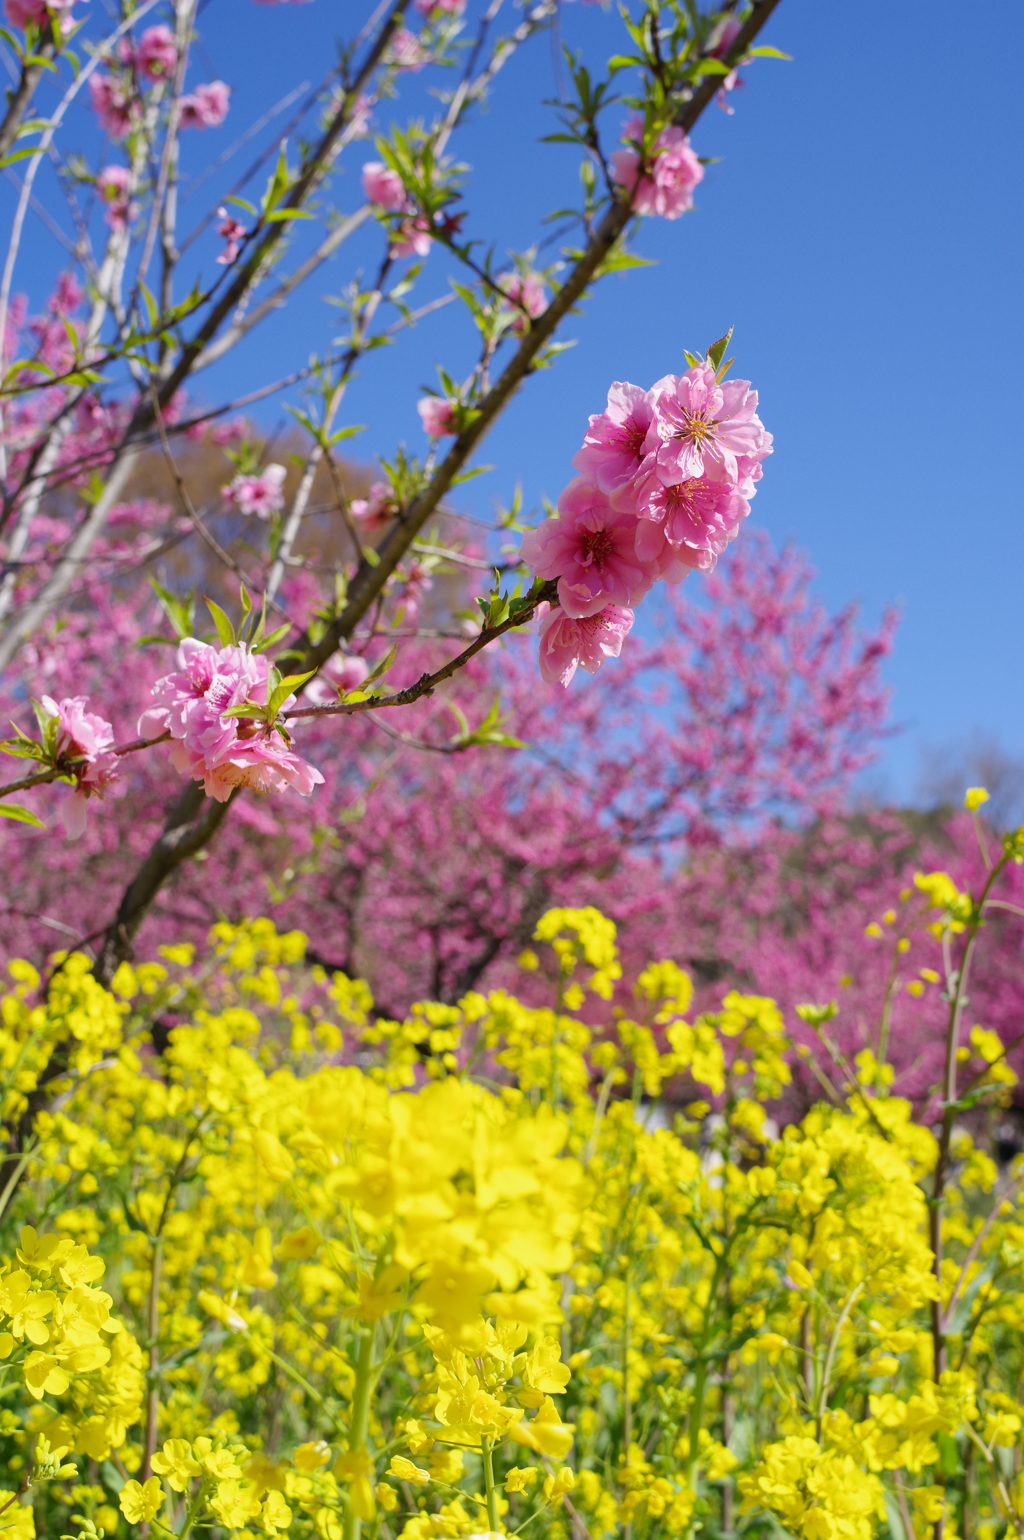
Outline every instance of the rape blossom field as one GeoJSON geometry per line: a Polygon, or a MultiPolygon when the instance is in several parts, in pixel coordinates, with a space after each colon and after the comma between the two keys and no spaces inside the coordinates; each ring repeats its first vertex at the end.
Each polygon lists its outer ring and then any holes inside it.
{"type": "MultiPolygon", "coordinates": [[[[0,1012],[0,1531],[14,1540],[290,1536],[297,1540],[1024,1540],[1024,1127],[1020,1115],[1024,837],[982,784],[929,813],[864,806],[857,782],[891,730],[884,670],[897,625],[821,604],[805,557],[747,525],[777,444],[731,326],[690,352],[666,334],[661,377],[636,385],[613,363],[565,452],[562,491],[531,509],[515,482],[485,521],[465,501],[486,433],[559,363],[611,279],[629,292],[652,219],[690,228],[721,124],[786,53],[781,0],[633,0],[614,14],[564,0],[388,0],[349,25],[325,76],[236,126],[230,84],[211,75],[198,0],[5,0],[0,42],[11,76],[0,139],[11,209],[0,296],[0,689],[7,721],[0,833],[6,872],[0,1012]],[[511,250],[480,215],[461,145],[524,60],[551,43],[557,67],[548,138],[574,174],[538,235],[511,194],[529,243],[511,250]],[[378,366],[407,384],[400,346],[436,319],[447,361],[370,465],[353,444],[361,383],[378,366]],[[331,283],[330,313],[312,347],[296,322],[286,372],[276,373],[275,319],[311,284],[331,283]],[[30,215],[62,246],[60,272],[40,289],[30,215]],[[248,389],[222,389],[237,349],[248,389]]],[[[236,0],[246,29],[270,25],[257,4],[236,0]]]]}

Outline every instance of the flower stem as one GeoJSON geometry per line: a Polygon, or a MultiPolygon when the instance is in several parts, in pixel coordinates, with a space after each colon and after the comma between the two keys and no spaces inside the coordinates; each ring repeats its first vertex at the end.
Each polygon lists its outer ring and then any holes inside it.
{"type": "MultiPolygon", "coordinates": [[[[349,1453],[355,1453],[365,1448],[367,1438],[370,1396],[374,1378],[373,1354],[375,1330],[370,1324],[361,1331],[357,1357],[349,1438],[349,1453]]],[[[344,1540],[359,1540],[361,1529],[361,1519],[354,1514],[351,1493],[344,1523],[344,1540]]]]}
{"type": "Polygon", "coordinates": [[[498,1514],[497,1491],[495,1484],[493,1462],[493,1444],[489,1438],[481,1436],[481,1449],[489,1531],[493,1534],[498,1534],[498,1514]]]}

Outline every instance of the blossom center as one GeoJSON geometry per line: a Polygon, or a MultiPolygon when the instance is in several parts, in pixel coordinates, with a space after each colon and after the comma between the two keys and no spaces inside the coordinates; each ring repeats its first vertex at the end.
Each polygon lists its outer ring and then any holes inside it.
{"type": "Polygon", "coordinates": [[[585,531],[582,536],[581,543],[581,549],[584,560],[598,566],[602,566],[614,550],[614,540],[610,531],[602,528],[595,531],[585,531]]]}
{"type": "Polygon", "coordinates": [[[717,425],[713,419],[709,421],[704,410],[694,413],[686,413],[684,419],[684,425],[677,436],[689,440],[694,446],[698,447],[707,442],[714,439],[717,425]]]}

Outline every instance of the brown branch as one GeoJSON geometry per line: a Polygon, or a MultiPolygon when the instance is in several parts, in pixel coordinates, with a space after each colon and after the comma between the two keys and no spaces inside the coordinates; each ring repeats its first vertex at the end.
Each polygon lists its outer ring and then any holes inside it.
{"type": "MultiPolygon", "coordinates": [[[[8,154],[16,138],[23,118],[46,67],[46,63],[40,62],[23,67],[18,85],[10,99],[0,127],[0,159],[8,154]]],[[[41,61],[52,61],[55,50],[52,32],[48,23],[45,38],[34,51],[35,57],[41,61]]]]}
{"type": "MultiPolygon", "coordinates": [[[[0,799],[17,792],[48,783],[66,777],[74,768],[73,764],[66,769],[55,768],[0,786],[0,799]]],[[[152,739],[139,738],[121,746],[114,747],[111,752],[120,757],[158,744],[170,740],[170,732],[166,732],[152,739]]]]}

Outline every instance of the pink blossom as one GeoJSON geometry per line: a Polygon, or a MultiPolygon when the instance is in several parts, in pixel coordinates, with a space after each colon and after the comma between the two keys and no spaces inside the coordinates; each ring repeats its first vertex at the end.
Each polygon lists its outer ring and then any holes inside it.
{"type": "Polygon", "coordinates": [[[390,484],[378,481],[371,484],[368,497],[353,499],[350,504],[350,511],[354,519],[359,521],[367,532],[380,528],[396,514],[398,505],[390,484]]]}
{"type": "Polygon", "coordinates": [[[679,566],[707,571],[712,569],[718,556],[738,533],[740,522],[749,515],[749,502],[738,485],[723,477],[701,476],[666,487],[653,467],[637,484],[635,505],[639,518],[636,539],[637,554],[643,560],[658,565],[660,577],[667,574],[660,569],[679,566]]]}
{"type": "MultiPolygon", "coordinates": [[[[262,794],[292,788],[307,797],[324,778],[315,768],[295,753],[281,730],[253,718],[230,716],[225,713],[249,701],[266,704],[270,663],[265,656],[251,653],[245,646],[232,645],[219,649],[193,638],[185,638],[176,653],[177,670],[156,681],[151,692],[154,703],[139,719],[139,734],[154,737],[167,730],[172,735],[171,758],[176,768],[203,783],[206,794],[223,803],[236,786],[248,786],[262,794]]],[[[281,708],[286,711],[296,700],[290,695],[281,708]]]]}
{"type": "Polygon", "coordinates": [[[647,593],[656,576],[636,555],[636,516],[614,508],[606,494],[583,477],[576,477],[563,492],[558,502],[559,518],[549,520],[523,537],[521,558],[544,579],[558,579],[558,598],[567,615],[575,619],[592,616],[610,604],[631,607],[647,593]]]}
{"type": "Polygon", "coordinates": [[[55,314],[70,316],[80,305],[84,296],[84,291],[74,274],[69,271],[63,271],[58,277],[54,292],[48,302],[48,308],[55,314]]]}
{"type": "Polygon", "coordinates": [[[639,472],[645,454],[644,445],[653,417],[648,393],[632,384],[616,382],[609,388],[607,409],[601,415],[591,415],[583,445],[572,460],[574,467],[599,485],[603,491],[612,494],[630,482],[639,472]]]}
{"type": "Polygon", "coordinates": [[[387,61],[401,71],[418,72],[426,62],[428,57],[417,36],[405,28],[399,28],[393,34],[387,55],[387,61]]]}
{"type": "Polygon", "coordinates": [[[415,216],[402,220],[391,244],[391,253],[396,259],[411,256],[426,256],[429,252],[432,239],[429,223],[424,216],[415,216]]]}
{"type": "Polygon", "coordinates": [[[635,212],[675,219],[693,206],[693,188],[703,179],[704,169],[692,149],[688,138],[679,127],[671,125],[662,130],[653,146],[651,166],[646,174],[640,175],[641,157],[636,145],[642,143],[644,130],[643,120],[635,116],[624,125],[623,137],[637,143],[610,155],[614,180],[632,194],[631,206],[635,212]]]}
{"type": "Polygon", "coordinates": [[[100,172],[96,180],[96,186],[105,206],[104,219],[113,230],[123,229],[134,213],[134,209],[130,202],[128,192],[131,178],[128,168],[118,165],[110,165],[100,172]]]}
{"type": "Polygon", "coordinates": [[[287,473],[285,467],[277,463],[270,463],[258,474],[239,474],[222,491],[223,499],[232,504],[243,514],[267,518],[273,513],[280,511],[284,504],[284,485],[287,473]]]}
{"type": "Polygon", "coordinates": [[[657,474],[668,485],[708,474],[739,481],[741,473],[738,456],[755,463],[771,452],[771,435],[767,434],[756,412],[758,398],[749,381],[729,380],[719,383],[710,364],[698,364],[679,377],[668,376],[651,388],[654,417],[647,441],[648,452],[656,456],[657,474]]]}
{"type": "Polygon", "coordinates": [[[405,189],[399,174],[381,161],[371,161],[364,164],[361,178],[363,190],[369,201],[388,212],[400,211],[406,206],[407,198],[405,189]]]}
{"type": "Polygon", "coordinates": [[[225,207],[221,206],[218,210],[218,219],[217,232],[226,242],[224,249],[215,260],[220,264],[229,265],[237,259],[241,242],[247,234],[246,227],[233,217],[225,207]]]}
{"type": "Polygon", "coordinates": [[[115,139],[123,139],[128,133],[138,112],[138,105],[127,82],[105,74],[94,74],[89,81],[91,103],[105,132],[115,139]]]}
{"type": "Polygon", "coordinates": [[[458,434],[458,417],[455,404],[447,400],[432,396],[426,396],[417,403],[417,409],[421,417],[425,432],[432,438],[458,434]]]}
{"type": "Polygon", "coordinates": [[[526,317],[536,318],[546,310],[548,302],[544,283],[538,274],[531,271],[524,274],[517,271],[500,274],[496,283],[508,298],[507,309],[514,314],[510,329],[520,335],[525,332],[527,324],[526,317]]]}
{"type": "Polygon", "coordinates": [[[369,666],[362,657],[335,652],[306,687],[305,698],[311,705],[324,705],[336,702],[340,696],[358,688],[369,674],[369,666]]]}
{"type": "Polygon", "coordinates": [[[539,664],[542,677],[548,683],[559,683],[567,687],[579,667],[592,674],[597,672],[606,657],[619,657],[625,637],[632,626],[634,617],[632,609],[610,605],[591,616],[575,620],[559,607],[550,610],[541,620],[539,643],[539,664]]]}
{"type": "MultiPolygon", "coordinates": [[[[75,0],[50,0],[49,7],[45,0],[5,0],[4,10],[6,18],[12,25],[23,28],[33,25],[43,28],[49,20],[49,11],[69,11],[75,0]]],[[[66,31],[68,18],[62,18],[62,29],[66,31]]]]}
{"type": "Polygon", "coordinates": [[[230,88],[220,80],[198,85],[194,92],[182,98],[180,104],[180,127],[206,128],[219,126],[226,118],[229,108],[230,88]]]}
{"type": "Polygon", "coordinates": [[[219,446],[241,443],[249,437],[250,426],[247,420],[239,415],[218,424],[212,431],[211,435],[213,442],[219,446]]]}
{"type": "Polygon", "coordinates": [[[87,698],[82,696],[62,699],[59,703],[48,696],[42,696],[42,705],[49,716],[59,719],[55,751],[62,768],[74,778],[75,785],[71,796],[64,802],[62,813],[65,830],[69,839],[78,839],[86,828],[86,801],[92,795],[103,797],[104,792],[118,777],[118,756],[113,752],[114,734],[109,722],[86,710],[87,698]]]}
{"type": "Polygon", "coordinates": [[[423,15],[428,16],[436,12],[460,17],[465,9],[466,0],[414,0],[414,8],[423,15]]]}
{"type": "Polygon", "coordinates": [[[143,74],[151,80],[163,79],[172,75],[177,61],[177,49],[174,34],[167,25],[159,25],[148,28],[143,34],[135,51],[135,62],[143,74]]]}

